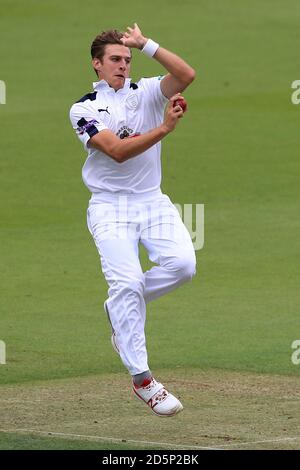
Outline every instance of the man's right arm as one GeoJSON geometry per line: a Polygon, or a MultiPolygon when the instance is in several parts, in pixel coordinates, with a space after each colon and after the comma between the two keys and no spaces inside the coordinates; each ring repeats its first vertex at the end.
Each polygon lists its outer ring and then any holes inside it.
{"type": "Polygon", "coordinates": [[[136,156],[147,150],[152,146],[164,138],[170,131],[162,124],[162,125],[144,134],[130,138],[119,139],[111,130],[103,130],[92,137],[89,141],[88,145],[99,150],[116,161],[118,163],[122,163],[127,160],[136,156]]]}
{"type": "Polygon", "coordinates": [[[163,123],[157,127],[144,134],[130,138],[119,139],[112,131],[105,129],[92,136],[89,140],[88,145],[101,151],[119,163],[121,163],[129,159],[137,156],[147,150],[165,137],[169,133],[175,129],[178,119],[182,117],[183,112],[180,106],[173,107],[173,103],[178,97],[178,95],[174,95],[170,100],[169,104],[167,107],[163,123]]]}

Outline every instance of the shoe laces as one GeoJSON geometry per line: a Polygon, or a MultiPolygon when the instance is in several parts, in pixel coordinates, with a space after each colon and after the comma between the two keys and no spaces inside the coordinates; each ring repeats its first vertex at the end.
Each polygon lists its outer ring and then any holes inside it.
{"type": "Polygon", "coordinates": [[[143,388],[145,390],[150,392],[153,387],[157,384],[156,380],[153,378],[152,378],[150,383],[148,385],[140,387],[143,388]]]}
{"type": "Polygon", "coordinates": [[[154,403],[158,404],[158,403],[162,402],[167,398],[168,394],[167,390],[164,388],[160,390],[151,398],[153,407],[154,403]]]}
{"type": "MultiPolygon", "coordinates": [[[[168,395],[169,394],[167,390],[163,387],[154,394],[149,401],[151,402],[151,405],[152,407],[159,403],[160,403],[166,399],[168,395]]],[[[151,392],[151,388],[152,389],[157,385],[157,381],[153,378],[152,378],[151,382],[142,389],[146,390],[147,392],[151,392]]]]}

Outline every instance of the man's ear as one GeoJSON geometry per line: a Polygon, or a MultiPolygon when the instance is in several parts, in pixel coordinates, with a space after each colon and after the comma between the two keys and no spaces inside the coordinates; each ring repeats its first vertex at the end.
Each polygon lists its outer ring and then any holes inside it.
{"type": "Polygon", "coordinates": [[[100,60],[101,59],[95,58],[92,59],[92,64],[94,69],[98,74],[98,76],[101,69],[102,64],[100,60]]]}

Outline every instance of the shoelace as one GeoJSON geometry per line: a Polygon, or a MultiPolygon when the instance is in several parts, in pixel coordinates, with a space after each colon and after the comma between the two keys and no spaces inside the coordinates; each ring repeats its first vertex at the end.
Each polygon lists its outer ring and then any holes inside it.
{"type": "Polygon", "coordinates": [[[157,385],[157,381],[156,383],[155,379],[152,379],[150,383],[147,386],[143,387],[142,388],[147,391],[150,392],[152,388],[153,388],[157,385]]]}
{"type": "Polygon", "coordinates": [[[151,398],[152,404],[153,407],[155,405],[153,404],[157,404],[163,401],[167,398],[168,394],[167,390],[165,389],[163,389],[159,391],[151,398]]]}

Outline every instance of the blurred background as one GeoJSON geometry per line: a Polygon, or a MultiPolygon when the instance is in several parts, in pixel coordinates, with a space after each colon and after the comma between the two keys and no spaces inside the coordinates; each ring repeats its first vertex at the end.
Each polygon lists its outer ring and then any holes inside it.
{"type": "MultiPolygon", "coordinates": [[[[90,195],[80,179],[85,154],[69,123],[69,107],[90,90],[96,78],[90,62],[90,44],[96,35],[108,28],[124,29],[136,21],[145,34],[182,57],[197,70],[197,79],[184,93],[190,109],[175,132],[163,142],[163,189],[175,203],[205,204],[205,245],[197,254],[198,273],[193,282],[148,306],[147,335],[151,368],[216,368],[298,375],[300,369],[291,362],[291,343],[300,337],[299,302],[299,228],[299,136],[300,106],[291,104],[292,82],[300,77],[298,44],[300,9],[297,0],[278,1],[203,0],[134,2],[114,2],[67,0],[0,0],[0,79],[6,83],[6,105],[0,105],[0,242],[1,275],[0,286],[0,337],[7,345],[7,365],[0,366],[0,384],[125,371],[111,350],[108,325],[102,309],[107,287],[101,272],[97,252],[86,227],[86,208],[90,195]]],[[[160,64],[133,50],[132,80],[165,73],[160,64]]],[[[142,264],[148,266],[146,254],[141,252],[142,264]]]]}

